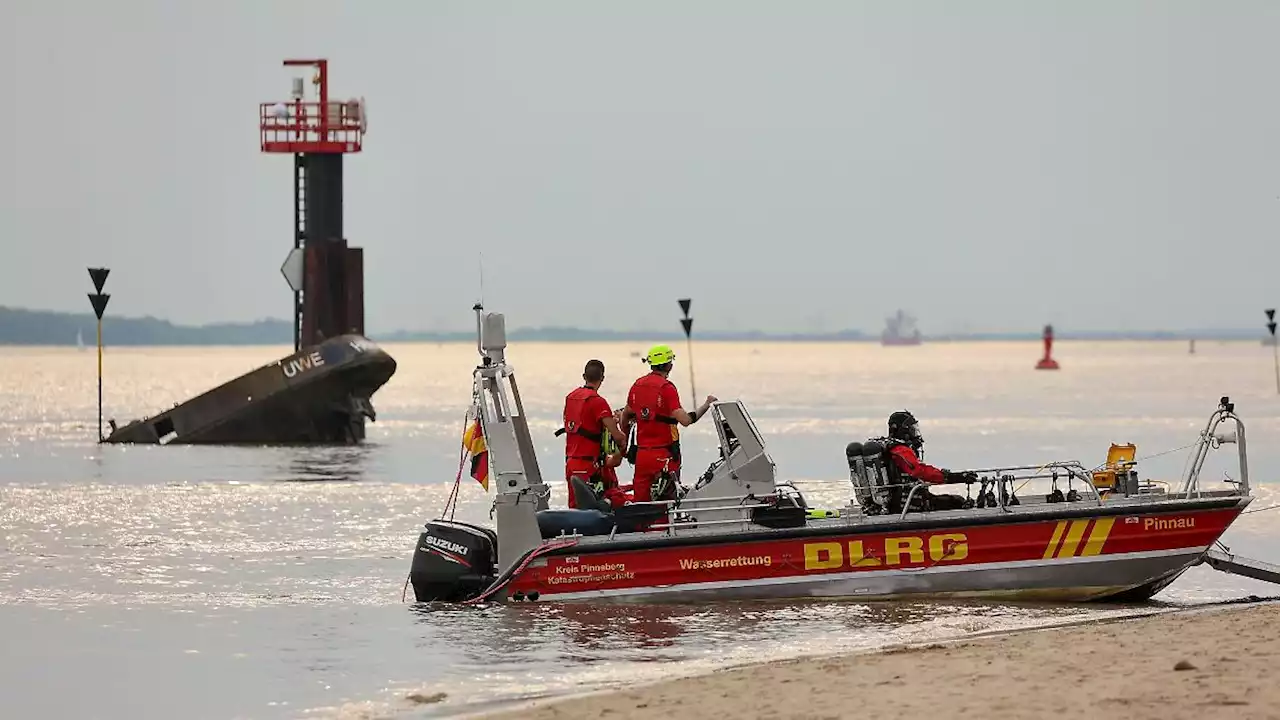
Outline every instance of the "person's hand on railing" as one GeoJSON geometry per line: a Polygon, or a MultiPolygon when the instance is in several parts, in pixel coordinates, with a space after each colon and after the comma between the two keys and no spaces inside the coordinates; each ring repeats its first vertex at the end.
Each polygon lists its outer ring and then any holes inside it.
{"type": "Polygon", "coordinates": [[[944,481],[948,483],[957,483],[971,484],[979,481],[978,473],[971,471],[954,472],[943,468],[944,481]]]}

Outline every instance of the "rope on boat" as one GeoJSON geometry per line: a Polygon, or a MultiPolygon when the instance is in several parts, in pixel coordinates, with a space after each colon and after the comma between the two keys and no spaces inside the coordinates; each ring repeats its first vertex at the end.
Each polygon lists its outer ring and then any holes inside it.
{"type": "MultiPolygon", "coordinates": [[[[1199,444],[1200,440],[1197,441],[1184,446],[1141,457],[1134,460],[1133,462],[1135,463],[1192,448],[1199,444]]],[[[1095,470],[1100,469],[1106,464],[1105,462],[1095,468],[1095,470]]]]}
{"type": "MultiPolygon", "coordinates": [[[[1269,506],[1247,510],[1242,512],[1241,514],[1247,514],[1271,510],[1280,509],[1280,502],[1269,506]]],[[[1230,546],[1227,546],[1220,538],[1214,543],[1217,547],[1221,548],[1223,552],[1231,554],[1230,546]]]]}
{"type": "Polygon", "coordinates": [[[461,481],[462,473],[469,450],[465,442],[465,438],[473,412],[476,418],[480,418],[481,388],[479,382],[473,378],[472,397],[472,404],[464,415],[462,430],[458,438],[462,438],[459,463],[454,485],[447,500],[444,508],[441,513],[440,519],[444,521],[446,512],[449,516],[447,520],[452,521],[456,513],[461,481]]]}
{"type": "MultiPolygon", "coordinates": [[[[441,513],[440,519],[445,519],[445,514],[449,515],[448,519],[452,521],[456,512],[461,482],[462,473],[464,468],[468,451],[464,444],[460,452],[459,463],[454,485],[450,492],[445,505],[441,513]]],[[[464,417],[462,434],[465,435],[467,428],[467,423],[470,418],[470,408],[464,417]]]]}
{"type": "Polygon", "coordinates": [[[507,585],[515,576],[524,571],[529,564],[535,559],[558,549],[570,547],[577,544],[577,540],[566,540],[564,541],[554,542],[532,548],[522,557],[520,562],[515,564],[513,568],[498,578],[482,593],[476,597],[461,603],[465,605],[475,604],[483,601],[507,585]]]}
{"type": "MultiPolygon", "coordinates": [[[[454,486],[452,488],[440,515],[440,519],[445,519],[446,513],[450,522],[455,518],[461,482],[462,472],[465,465],[468,450],[464,445],[461,450],[458,469],[456,474],[454,486]]],[[[410,583],[411,575],[407,575],[402,592],[402,603],[406,601],[408,588],[410,583]]],[[[471,409],[464,415],[462,434],[466,432],[471,409]]]]}
{"type": "MultiPolygon", "coordinates": [[[[1192,448],[1199,444],[1200,440],[1184,446],[1144,456],[1133,460],[1133,464],[1169,454],[1178,452],[1192,448]]],[[[1030,483],[1033,478],[1026,478],[1017,488],[1013,490],[1011,494],[1015,495],[1030,483]]],[[[1038,475],[1049,467],[1052,463],[1038,467],[1033,473],[1033,475],[1038,475]]],[[[1107,463],[1105,461],[1089,471],[1090,475],[1105,467],[1107,463]]],[[[1184,468],[1182,474],[1185,475],[1187,462],[1184,462],[1184,468]]],[[[1088,481],[1089,477],[1085,477],[1080,480],[1088,481]]],[[[1162,481],[1150,481],[1153,482],[1164,482],[1162,481]]],[[[1169,483],[1163,483],[1169,485],[1169,483]]]]}

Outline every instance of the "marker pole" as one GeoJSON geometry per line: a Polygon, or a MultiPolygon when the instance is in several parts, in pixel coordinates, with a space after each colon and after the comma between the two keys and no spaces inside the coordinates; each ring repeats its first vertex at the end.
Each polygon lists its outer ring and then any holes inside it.
{"type": "Polygon", "coordinates": [[[97,292],[88,295],[97,319],[97,374],[98,396],[98,438],[100,443],[104,442],[105,438],[103,431],[103,370],[102,359],[103,355],[102,320],[110,295],[101,293],[109,272],[109,268],[89,268],[88,270],[97,292]]]}
{"type": "Polygon", "coordinates": [[[694,369],[692,353],[691,330],[693,321],[689,314],[689,310],[691,306],[691,299],[680,299],[678,302],[682,310],[684,316],[681,321],[684,331],[686,335],[689,370],[692,396],[691,401],[696,408],[698,401],[696,390],[696,383],[694,377],[694,369]]]}
{"type": "Polygon", "coordinates": [[[103,385],[103,373],[102,358],[103,354],[102,331],[102,321],[100,317],[97,322],[97,393],[98,425],[99,443],[105,439],[103,433],[103,393],[102,389],[103,385]]]}
{"type": "Polygon", "coordinates": [[[693,363],[691,338],[687,337],[687,353],[689,357],[689,362],[688,360],[691,386],[691,401],[695,403],[697,402],[696,386],[694,375],[694,367],[693,363]]]}
{"type": "Polygon", "coordinates": [[[1268,319],[1267,327],[1271,338],[1271,342],[1273,350],[1273,357],[1275,364],[1276,381],[1278,394],[1280,394],[1280,347],[1277,346],[1277,339],[1276,334],[1277,328],[1277,324],[1274,319],[1276,311],[1275,309],[1265,309],[1265,313],[1268,319]]]}
{"type": "Polygon", "coordinates": [[[1275,366],[1275,370],[1278,394],[1280,394],[1280,349],[1277,348],[1277,344],[1275,340],[1275,336],[1273,335],[1273,340],[1272,344],[1273,350],[1273,355],[1275,366]]]}

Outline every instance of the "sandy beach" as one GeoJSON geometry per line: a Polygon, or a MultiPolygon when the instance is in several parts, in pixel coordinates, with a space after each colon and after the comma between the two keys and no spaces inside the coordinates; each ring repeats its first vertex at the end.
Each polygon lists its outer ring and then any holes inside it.
{"type": "Polygon", "coordinates": [[[806,659],[733,669],[631,690],[583,696],[485,716],[488,720],[731,718],[735,720],[854,718],[983,718],[1093,717],[1174,720],[1280,718],[1280,603],[1168,613],[1136,619],[1030,631],[868,654],[806,659]]]}

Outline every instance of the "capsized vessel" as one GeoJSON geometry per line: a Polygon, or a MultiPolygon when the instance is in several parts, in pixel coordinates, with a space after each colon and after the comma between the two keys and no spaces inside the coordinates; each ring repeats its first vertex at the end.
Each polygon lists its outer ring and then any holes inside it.
{"type": "Polygon", "coordinates": [[[365,439],[364,419],[376,420],[371,397],[395,372],[396,362],[385,350],[361,335],[346,334],[306,347],[279,360],[260,367],[160,413],[117,427],[112,419],[112,431],[104,442],[127,444],[164,444],[359,443],[365,439]]]}
{"type": "MultiPolygon", "coordinates": [[[[417,601],[578,601],[677,602],[728,599],[962,597],[1044,599],[1066,601],[1147,600],[1200,561],[1251,501],[1244,425],[1224,396],[1200,434],[1188,475],[1173,487],[1139,481],[1131,454],[1122,453],[1104,470],[1095,472],[1074,461],[1050,462],[1038,467],[998,467],[978,470],[978,496],[961,509],[930,511],[924,484],[893,482],[880,444],[851,442],[845,451],[852,483],[852,501],[835,517],[817,517],[795,486],[779,480],[764,439],[742,401],[719,401],[712,406],[721,454],[675,501],[630,504],[611,513],[603,503],[598,509],[554,510],[547,507],[550,490],[541,475],[512,367],[506,363],[504,318],[477,308],[479,365],[474,372],[475,410],[486,440],[495,521],[493,529],[441,518],[427,522],[415,549],[409,577],[417,601]],[[1210,451],[1235,443],[1240,477],[1216,488],[1205,487],[1199,476],[1210,451]],[[1054,491],[1041,495],[1017,494],[1028,481],[1051,483],[1054,491]]],[[[589,496],[584,484],[574,494],[589,496]]]]}

